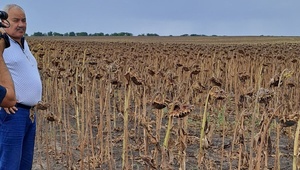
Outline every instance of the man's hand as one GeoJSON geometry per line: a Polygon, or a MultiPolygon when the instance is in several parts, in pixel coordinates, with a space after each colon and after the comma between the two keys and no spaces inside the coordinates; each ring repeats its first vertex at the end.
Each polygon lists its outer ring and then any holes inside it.
{"type": "Polygon", "coordinates": [[[8,114],[15,114],[18,109],[17,107],[13,106],[14,107],[4,108],[3,108],[6,112],[8,114]]]}

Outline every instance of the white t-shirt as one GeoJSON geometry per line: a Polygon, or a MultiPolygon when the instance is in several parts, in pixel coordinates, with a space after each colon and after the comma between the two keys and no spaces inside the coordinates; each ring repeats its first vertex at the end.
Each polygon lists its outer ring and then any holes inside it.
{"type": "Polygon", "coordinates": [[[11,74],[12,78],[14,82],[15,90],[16,94],[17,102],[25,105],[32,106],[36,105],[41,100],[42,96],[42,84],[39,72],[37,66],[37,62],[30,50],[26,40],[24,40],[24,50],[19,43],[14,40],[10,38],[10,47],[5,49],[3,54],[4,60],[11,74]]]}

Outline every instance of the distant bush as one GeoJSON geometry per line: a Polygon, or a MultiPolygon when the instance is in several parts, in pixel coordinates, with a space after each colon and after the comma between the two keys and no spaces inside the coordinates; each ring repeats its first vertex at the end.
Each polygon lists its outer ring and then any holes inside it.
{"type": "Polygon", "coordinates": [[[32,35],[35,36],[43,36],[45,35],[41,32],[36,32],[32,35]]]}
{"type": "MultiPolygon", "coordinates": [[[[31,35],[34,36],[135,36],[131,33],[127,32],[122,32],[109,34],[101,32],[97,33],[88,34],[87,32],[78,32],[76,33],[72,31],[72,32],[65,33],[63,34],[55,32],[49,31],[51,32],[45,33],[39,32],[35,32],[31,35]]],[[[137,36],[159,36],[158,34],[154,33],[145,33],[147,34],[142,33],[144,34],[140,34],[137,36]]],[[[201,34],[183,34],[179,36],[205,36],[207,35],[201,34]]],[[[170,35],[168,36],[172,36],[174,35],[170,35]]],[[[211,36],[215,36],[217,35],[213,35],[211,36]]]]}

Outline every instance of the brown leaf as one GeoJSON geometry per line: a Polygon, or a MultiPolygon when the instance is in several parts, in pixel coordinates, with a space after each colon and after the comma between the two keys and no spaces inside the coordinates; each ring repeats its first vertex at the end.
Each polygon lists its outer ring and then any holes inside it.
{"type": "Polygon", "coordinates": [[[42,101],[40,101],[36,106],[37,109],[40,110],[45,110],[49,108],[50,106],[50,104],[48,103],[46,103],[42,101]]]}
{"type": "Polygon", "coordinates": [[[166,107],[167,105],[164,103],[160,103],[155,101],[153,102],[152,103],[152,107],[156,109],[162,109],[166,107]]]}
{"type": "Polygon", "coordinates": [[[145,155],[140,155],[140,158],[149,166],[154,169],[157,169],[153,158],[149,156],[145,155]]]}

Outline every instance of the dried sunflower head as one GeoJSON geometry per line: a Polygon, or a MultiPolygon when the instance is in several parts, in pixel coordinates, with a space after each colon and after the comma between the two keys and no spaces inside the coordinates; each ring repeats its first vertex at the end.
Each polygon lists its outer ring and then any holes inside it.
{"type": "Polygon", "coordinates": [[[216,99],[219,100],[225,99],[227,96],[226,91],[221,88],[217,86],[214,86],[210,91],[210,96],[211,96],[216,99]]]}
{"type": "Polygon", "coordinates": [[[177,118],[181,118],[185,117],[191,113],[194,109],[194,105],[186,104],[184,104],[177,102],[173,103],[172,102],[170,109],[169,116],[177,118]]]}
{"type": "Polygon", "coordinates": [[[269,103],[269,101],[273,98],[274,92],[269,90],[270,89],[260,88],[257,93],[258,101],[260,103],[265,103],[265,104],[269,103]]]}

